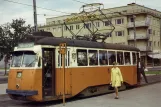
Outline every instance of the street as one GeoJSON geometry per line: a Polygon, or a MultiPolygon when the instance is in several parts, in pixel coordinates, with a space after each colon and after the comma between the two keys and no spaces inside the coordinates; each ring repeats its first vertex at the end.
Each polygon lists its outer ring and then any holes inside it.
{"type": "MultiPolygon", "coordinates": [[[[117,106],[122,107],[159,107],[161,104],[160,98],[161,94],[161,83],[157,83],[155,84],[149,85],[142,87],[130,89],[125,91],[119,92],[120,96],[120,99],[114,99],[114,93],[97,96],[93,97],[85,98],[74,98],[67,100],[65,106],[68,107],[119,107],[117,106]]],[[[37,106],[42,107],[63,107],[62,100],[58,101],[42,102],[32,102],[20,101],[12,100],[6,95],[0,95],[0,106],[7,107],[7,106],[11,106],[22,107],[20,106],[29,107],[37,106]]]]}

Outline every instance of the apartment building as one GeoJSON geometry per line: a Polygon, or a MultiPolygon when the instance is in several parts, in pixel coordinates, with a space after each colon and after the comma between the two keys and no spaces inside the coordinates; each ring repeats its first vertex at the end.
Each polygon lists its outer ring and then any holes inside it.
{"type": "Polygon", "coordinates": [[[104,42],[111,43],[123,44],[128,45],[135,46],[141,50],[141,56],[142,60],[144,60],[147,66],[156,66],[161,65],[161,32],[161,12],[144,6],[133,3],[125,6],[111,8],[105,9],[101,9],[101,12],[99,11],[86,12],[74,13],[73,14],[56,17],[48,18],[46,20],[46,25],[41,26],[37,29],[41,30],[48,31],[52,32],[54,36],[59,37],[73,38],[75,36],[87,36],[89,37],[93,34],[90,32],[94,32],[96,34],[103,34],[108,35],[104,42]]]}

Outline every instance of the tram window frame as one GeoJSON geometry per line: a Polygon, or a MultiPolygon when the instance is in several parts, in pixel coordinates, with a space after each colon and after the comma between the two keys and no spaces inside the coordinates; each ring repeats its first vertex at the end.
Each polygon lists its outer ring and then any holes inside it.
{"type": "Polygon", "coordinates": [[[131,56],[130,52],[124,52],[125,65],[131,65],[131,56]],[[128,56],[128,54],[129,54],[129,55],[128,56]]]}
{"type": "Polygon", "coordinates": [[[133,65],[137,65],[137,56],[136,52],[132,52],[132,59],[133,65]],[[135,56],[134,57],[134,55],[135,55],[135,56]]]}
{"type": "Polygon", "coordinates": [[[88,66],[88,61],[87,54],[87,50],[85,49],[77,49],[77,66],[88,66]],[[83,53],[84,55],[85,56],[83,60],[79,60],[79,56],[80,58],[79,53],[83,53]],[[81,63],[80,64],[80,62],[81,62],[81,63]]]}
{"type": "Polygon", "coordinates": [[[117,62],[119,65],[124,65],[124,55],[123,55],[123,52],[119,51],[116,52],[117,57],[116,58],[117,59],[117,62]],[[120,59],[120,55],[121,55],[121,59],[120,59]],[[121,60],[121,61],[120,61],[121,60]]]}
{"type": "Polygon", "coordinates": [[[108,55],[107,53],[108,57],[109,65],[113,65],[114,62],[116,62],[116,52],[117,51],[108,51],[108,55]],[[112,59],[111,61],[111,59],[110,60],[111,56],[114,57],[112,56],[113,54],[114,56],[115,58],[113,58],[112,59]],[[109,53],[110,55],[112,53],[112,55],[111,55],[110,56],[110,57],[109,58],[109,53]],[[115,59],[115,60],[114,60],[113,59],[115,59]]]}
{"type": "Polygon", "coordinates": [[[97,65],[98,66],[98,50],[88,50],[88,60],[89,60],[89,66],[96,66],[97,65]],[[90,57],[91,52],[92,54],[97,55],[93,57],[93,55],[92,55],[92,57],[90,57]],[[96,54],[95,54],[96,53],[96,54]],[[93,58],[92,57],[93,57],[93,58]]]}
{"type": "Polygon", "coordinates": [[[107,52],[106,50],[99,50],[99,65],[108,65],[108,61],[107,52]],[[103,54],[105,55],[102,55],[103,54]]]}

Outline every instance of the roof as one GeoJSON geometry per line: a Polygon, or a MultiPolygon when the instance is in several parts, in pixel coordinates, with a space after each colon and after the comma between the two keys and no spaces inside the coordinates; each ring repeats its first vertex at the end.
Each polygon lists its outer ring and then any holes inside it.
{"type": "Polygon", "coordinates": [[[94,48],[109,49],[123,50],[136,51],[140,51],[139,49],[131,46],[125,45],[116,44],[108,43],[102,43],[90,41],[82,40],[78,40],[66,38],[62,38],[50,37],[44,37],[46,38],[39,39],[39,40],[35,42],[35,44],[40,45],[46,45],[59,46],[60,43],[66,43],[68,47],[69,46],[80,47],[90,48],[94,48]]]}

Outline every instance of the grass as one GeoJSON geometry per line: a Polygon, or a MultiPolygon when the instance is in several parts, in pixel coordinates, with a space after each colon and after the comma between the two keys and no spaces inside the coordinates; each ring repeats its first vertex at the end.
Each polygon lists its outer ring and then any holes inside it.
{"type": "Polygon", "coordinates": [[[157,74],[155,75],[160,74],[161,74],[161,71],[146,71],[145,74],[157,74]]]}

